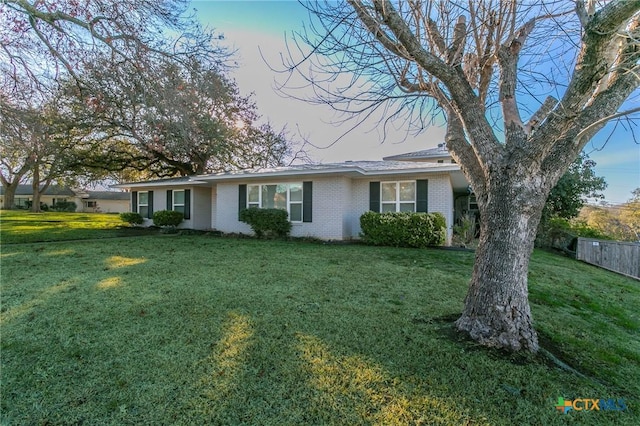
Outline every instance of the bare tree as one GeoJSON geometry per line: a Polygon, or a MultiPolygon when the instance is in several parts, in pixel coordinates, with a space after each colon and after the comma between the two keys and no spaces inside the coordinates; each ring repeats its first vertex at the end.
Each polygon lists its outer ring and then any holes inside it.
{"type": "Polygon", "coordinates": [[[144,58],[163,56],[181,60],[192,57],[208,58],[213,61],[220,61],[226,58],[226,52],[212,44],[216,37],[211,31],[203,29],[194,18],[187,13],[189,2],[185,0],[89,0],[85,1],[63,0],[3,0],[0,5],[0,71],[7,80],[31,82],[34,87],[49,87],[58,79],[66,75],[78,80],[80,71],[93,60],[96,54],[108,52],[116,62],[129,61],[142,67],[144,58]]]}
{"type": "Polygon", "coordinates": [[[640,85],[640,0],[588,1],[554,1],[520,2],[513,0],[428,1],[424,0],[351,0],[347,2],[307,3],[311,19],[306,31],[296,34],[285,71],[300,74],[315,89],[313,101],[327,103],[346,114],[354,114],[358,122],[377,113],[387,122],[398,118],[421,130],[442,115],[446,116],[446,144],[476,193],[480,212],[480,239],[473,273],[462,314],[455,325],[483,345],[518,350],[538,351],[538,342],[528,302],[527,272],[537,227],[547,195],[593,135],[612,119],[640,110],[623,111],[624,104],[640,85]]]}

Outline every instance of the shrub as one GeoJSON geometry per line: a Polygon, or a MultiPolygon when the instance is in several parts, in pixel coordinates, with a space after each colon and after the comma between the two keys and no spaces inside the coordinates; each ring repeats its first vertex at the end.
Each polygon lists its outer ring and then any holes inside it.
{"type": "Polygon", "coordinates": [[[77,208],[77,206],[75,202],[71,201],[60,201],[53,205],[51,209],[58,212],[75,212],[77,208]]]}
{"type": "Polygon", "coordinates": [[[369,244],[402,247],[422,247],[443,245],[446,240],[446,222],[444,216],[439,213],[386,213],[366,212],[360,218],[363,241],[369,244]]]}
{"type": "Polygon", "coordinates": [[[170,210],[161,210],[153,213],[153,221],[154,225],[163,227],[164,226],[172,227],[176,227],[182,222],[184,218],[184,214],[181,212],[170,210]]]}
{"type": "Polygon", "coordinates": [[[259,238],[271,236],[286,237],[291,229],[291,224],[288,220],[288,215],[287,211],[280,209],[274,209],[251,208],[240,211],[240,220],[245,223],[249,224],[255,235],[259,238]]]}
{"type": "Polygon", "coordinates": [[[453,234],[459,236],[464,244],[469,244],[474,238],[476,234],[476,228],[477,226],[475,218],[472,214],[466,213],[460,219],[460,223],[453,226],[453,234]]]}
{"type": "Polygon", "coordinates": [[[135,212],[126,212],[124,213],[120,213],[120,217],[123,221],[133,225],[137,225],[142,224],[144,220],[143,218],[139,213],[135,212]]]}
{"type": "Polygon", "coordinates": [[[537,247],[552,248],[568,251],[575,251],[575,246],[577,237],[594,238],[607,240],[611,239],[611,237],[588,225],[582,221],[573,221],[563,218],[550,218],[546,224],[539,229],[535,242],[537,247]]]}
{"type": "MultiPolygon", "coordinates": [[[[42,202],[40,202],[40,210],[43,211],[49,211],[49,207],[46,203],[42,202]]],[[[25,202],[25,208],[30,210],[33,204],[33,200],[29,200],[25,202]]]]}

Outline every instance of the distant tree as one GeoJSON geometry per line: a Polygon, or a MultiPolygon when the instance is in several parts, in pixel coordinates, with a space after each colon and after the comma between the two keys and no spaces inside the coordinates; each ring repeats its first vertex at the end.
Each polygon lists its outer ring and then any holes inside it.
{"type": "Polygon", "coordinates": [[[605,190],[607,185],[604,178],[595,175],[594,166],[597,164],[584,155],[579,155],[555,186],[551,191],[546,203],[542,214],[541,225],[542,225],[551,218],[556,217],[567,219],[571,219],[577,216],[585,203],[587,198],[601,198],[605,197],[599,191],[605,190]]]}
{"type": "Polygon", "coordinates": [[[314,90],[315,102],[331,105],[338,111],[350,114],[357,122],[371,116],[380,117],[381,127],[398,118],[419,131],[435,121],[446,120],[445,143],[475,192],[480,213],[480,235],[475,264],[461,316],[455,326],[483,345],[508,349],[537,351],[538,343],[528,300],[528,265],[546,197],[592,137],[610,120],[640,111],[636,103],[628,109],[624,105],[640,85],[640,0],[587,1],[563,2],[554,0],[530,2],[479,0],[465,2],[416,0],[349,0],[345,2],[305,2],[313,18],[288,52],[298,55],[284,63],[285,73],[297,72],[314,90]]]}
{"type": "Polygon", "coordinates": [[[30,112],[19,109],[10,104],[7,96],[0,96],[0,181],[5,189],[4,200],[4,209],[11,209],[15,208],[15,195],[18,185],[22,183],[31,169],[33,159],[32,152],[28,148],[31,138],[31,122],[34,118],[30,112]]]}
{"type": "Polygon", "coordinates": [[[632,193],[632,198],[620,207],[620,220],[628,230],[629,234],[628,240],[633,241],[640,241],[640,188],[636,188],[632,193]]]}
{"type": "Polygon", "coordinates": [[[227,78],[220,68],[192,60],[187,65],[175,62],[157,61],[142,69],[126,63],[113,66],[108,60],[97,61],[81,76],[87,87],[79,88],[71,80],[65,85],[66,109],[75,122],[76,136],[77,168],[116,171],[127,169],[142,171],[153,176],[191,175],[233,169],[282,165],[294,153],[285,133],[275,131],[267,124],[256,124],[258,117],[257,108],[251,97],[242,96],[235,82],[227,78]]]}

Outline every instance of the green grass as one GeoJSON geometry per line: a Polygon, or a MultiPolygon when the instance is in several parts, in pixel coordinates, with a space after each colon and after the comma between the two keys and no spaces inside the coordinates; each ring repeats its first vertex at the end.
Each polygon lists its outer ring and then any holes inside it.
{"type": "Polygon", "coordinates": [[[133,235],[142,231],[130,228],[121,220],[117,214],[79,213],[53,212],[32,213],[18,210],[13,211],[3,210],[0,214],[0,241],[4,244],[51,241],[58,241],[76,239],[85,239],[106,238],[118,236],[133,235]]]}
{"type": "Polygon", "coordinates": [[[244,240],[202,236],[156,236],[134,238],[8,245],[3,243],[1,256],[2,398],[2,424],[217,424],[277,425],[328,424],[593,424],[640,424],[638,400],[640,393],[639,282],[549,253],[535,252],[529,279],[533,314],[545,348],[583,375],[560,369],[546,357],[512,355],[479,347],[455,334],[450,322],[460,313],[474,257],[471,253],[294,242],[244,240]],[[553,408],[559,398],[625,398],[627,412],[572,412],[564,416],[553,408]]]}

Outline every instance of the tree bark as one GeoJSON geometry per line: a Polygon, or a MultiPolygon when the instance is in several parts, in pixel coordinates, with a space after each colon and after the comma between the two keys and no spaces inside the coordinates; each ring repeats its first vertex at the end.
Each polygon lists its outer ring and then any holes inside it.
{"type": "Polygon", "coordinates": [[[19,182],[17,181],[8,185],[4,186],[5,192],[4,196],[4,200],[2,208],[8,210],[13,210],[15,207],[15,195],[19,182]]]}
{"type": "Polygon", "coordinates": [[[498,176],[492,176],[493,185],[489,196],[478,196],[480,215],[480,240],[476,253],[474,269],[461,317],[455,322],[458,330],[468,333],[471,338],[486,346],[495,347],[516,351],[524,349],[535,353],[538,349],[537,335],[534,329],[528,299],[528,285],[527,274],[536,232],[546,197],[546,192],[522,188],[536,188],[535,184],[524,185],[516,180],[498,176]]]}

